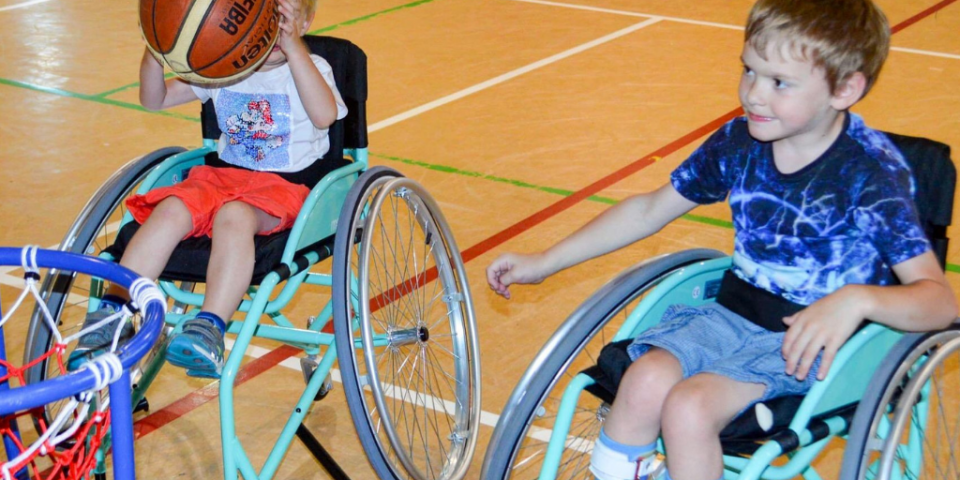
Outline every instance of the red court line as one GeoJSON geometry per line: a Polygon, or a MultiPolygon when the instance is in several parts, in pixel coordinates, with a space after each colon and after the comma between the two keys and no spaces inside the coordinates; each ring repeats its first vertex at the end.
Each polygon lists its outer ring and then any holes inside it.
{"type": "MultiPolygon", "coordinates": [[[[196,408],[218,397],[219,382],[213,382],[162,408],[135,422],[134,427],[134,438],[138,439],[189,413],[196,408]]],[[[253,378],[290,357],[303,351],[295,347],[285,345],[275,349],[264,355],[247,363],[239,369],[234,385],[238,386],[253,378]]]]}
{"type": "Polygon", "coordinates": [[[944,0],[890,28],[892,33],[896,33],[908,27],[933,14],[958,0],[944,0]]]}
{"type": "MultiPolygon", "coordinates": [[[[462,258],[465,263],[479,256],[608,187],[654,163],[658,159],[673,153],[706,134],[711,132],[742,113],[742,109],[739,107],[698,128],[650,154],[641,158],[569,196],[534,214],[462,252],[462,258]]],[[[135,438],[139,439],[175,420],[217,397],[219,382],[214,382],[161,409],[135,422],[134,429],[135,438]]],[[[240,368],[234,384],[236,387],[294,355],[298,354],[302,350],[289,346],[282,346],[240,368]]],[[[408,286],[409,280],[378,297],[389,298],[394,290],[408,286]]],[[[436,277],[434,270],[428,281],[436,277]]]]}
{"type": "MultiPolygon", "coordinates": [[[[604,177],[590,185],[463,251],[461,255],[464,263],[468,262],[593,195],[652,164],[659,158],[667,156],[719,127],[731,119],[741,114],[743,109],[738,107],[648,155],[604,177]]],[[[186,414],[216,397],[219,381],[189,394],[178,401],[135,422],[135,438],[140,438],[186,414]]],[[[238,386],[301,351],[291,346],[282,346],[240,368],[234,386],[238,386]]],[[[892,27],[891,31],[895,34],[958,0],[945,0],[892,27]]]]}

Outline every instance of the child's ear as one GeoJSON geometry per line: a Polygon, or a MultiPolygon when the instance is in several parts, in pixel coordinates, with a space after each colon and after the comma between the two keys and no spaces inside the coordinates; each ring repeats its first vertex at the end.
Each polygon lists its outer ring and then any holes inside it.
{"type": "Polygon", "coordinates": [[[858,101],[861,99],[865,92],[867,82],[865,76],[860,72],[855,72],[842,81],[840,85],[832,95],[831,105],[838,111],[846,110],[853,106],[858,101]]]}
{"type": "Polygon", "coordinates": [[[304,19],[303,28],[303,32],[307,32],[312,24],[316,14],[315,9],[314,9],[307,14],[304,19]]]}

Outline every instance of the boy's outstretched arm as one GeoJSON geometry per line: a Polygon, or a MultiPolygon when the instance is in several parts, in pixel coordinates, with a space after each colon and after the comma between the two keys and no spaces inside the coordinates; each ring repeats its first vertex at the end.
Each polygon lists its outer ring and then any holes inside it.
{"type": "Polygon", "coordinates": [[[309,50],[301,37],[308,31],[313,15],[303,15],[299,0],[279,0],[280,22],[280,32],[277,42],[286,57],[300,99],[309,118],[317,129],[326,129],[336,121],[338,110],[334,95],[310,56],[309,50]]]}
{"type": "Polygon", "coordinates": [[[543,252],[535,254],[522,254],[506,253],[499,256],[486,270],[488,284],[495,292],[510,299],[509,285],[516,283],[523,284],[536,284],[555,273],[588,260],[622,248],[653,234],[678,217],[698,205],[681,196],[669,182],[655,191],[630,197],[608,209],[569,236],[543,252]]]}
{"type": "Polygon", "coordinates": [[[198,98],[189,85],[181,80],[175,78],[167,80],[164,79],[164,70],[162,64],[145,48],[140,67],[140,86],[139,97],[141,105],[150,110],[156,111],[198,100],[198,98]]]}
{"type": "Polygon", "coordinates": [[[786,373],[804,379],[817,355],[824,351],[817,377],[822,380],[826,375],[838,350],[865,318],[903,331],[925,331],[946,328],[958,315],[957,300],[933,253],[929,251],[891,267],[902,284],[893,286],[848,285],[814,303],[796,314],[783,320],[790,327],[785,335],[782,352],[787,362],[786,373]]]}

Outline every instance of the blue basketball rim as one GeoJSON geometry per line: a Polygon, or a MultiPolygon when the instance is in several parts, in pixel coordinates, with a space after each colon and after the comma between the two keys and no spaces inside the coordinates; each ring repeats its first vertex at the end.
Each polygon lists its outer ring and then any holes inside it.
{"type": "MultiPolygon", "coordinates": [[[[133,304],[137,306],[143,318],[142,326],[132,339],[118,349],[117,354],[124,370],[129,370],[148,352],[157,340],[164,325],[165,305],[164,297],[154,283],[119,265],[99,258],[79,254],[28,247],[0,247],[0,266],[22,266],[28,273],[43,268],[82,273],[104,279],[129,290],[133,304]]],[[[89,369],[81,369],[38,383],[7,390],[0,398],[0,415],[6,415],[47,404],[76,394],[97,388],[98,381],[94,372],[89,369]]]]}

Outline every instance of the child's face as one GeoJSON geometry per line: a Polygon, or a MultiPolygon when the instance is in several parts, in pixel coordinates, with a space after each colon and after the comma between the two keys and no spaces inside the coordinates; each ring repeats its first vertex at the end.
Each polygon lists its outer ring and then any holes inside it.
{"type": "Polygon", "coordinates": [[[749,132],[755,139],[766,142],[807,137],[813,139],[826,133],[837,119],[839,112],[822,68],[815,68],[811,60],[802,59],[783,42],[771,41],[767,43],[766,60],[748,43],[744,44],[742,56],[744,67],[739,87],[739,97],[748,119],[749,132]]]}

